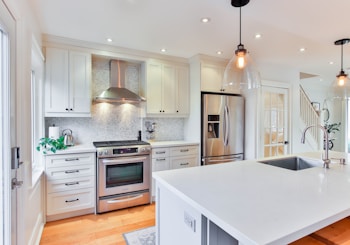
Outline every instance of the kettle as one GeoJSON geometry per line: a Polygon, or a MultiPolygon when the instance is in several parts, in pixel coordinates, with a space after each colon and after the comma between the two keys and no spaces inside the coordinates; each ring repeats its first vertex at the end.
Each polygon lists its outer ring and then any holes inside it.
{"type": "Polygon", "coordinates": [[[70,129],[66,129],[62,131],[62,135],[64,136],[64,144],[67,146],[73,146],[74,144],[74,140],[72,134],[72,130],[70,129]]]}

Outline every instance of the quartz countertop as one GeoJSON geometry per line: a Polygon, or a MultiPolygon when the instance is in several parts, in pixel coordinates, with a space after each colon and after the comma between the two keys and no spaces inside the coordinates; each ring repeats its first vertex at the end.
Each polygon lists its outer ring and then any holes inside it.
{"type": "MultiPolygon", "coordinates": [[[[260,163],[255,160],[245,160],[236,162],[218,164],[166,171],[154,172],[153,177],[170,190],[232,236],[244,244],[287,244],[350,215],[350,165],[341,165],[337,163],[332,163],[329,169],[325,169],[320,166],[298,171],[289,170],[260,163]]],[[[300,153],[296,155],[317,159],[321,158],[321,152],[300,153]]],[[[330,152],[330,158],[344,157],[348,159],[346,154],[342,153],[330,152]]]]}
{"type": "Polygon", "coordinates": [[[50,155],[65,154],[83,153],[92,153],[96,152],[96,149],[92,143],[89,143],[85,144],[79,144],[72,146],[67,147],[67,149],[61,150],[56,151],[56,153],[49,152],[48,151],[46,155],[50,155]]]}
{"type": "Polygon", "coordinates": [[[199,142],[191,141],[180,140],[176,141],[147,141],[151,144],[152,148],[169,147],[177,146],[188,145],[199,145],[199,142]]]}

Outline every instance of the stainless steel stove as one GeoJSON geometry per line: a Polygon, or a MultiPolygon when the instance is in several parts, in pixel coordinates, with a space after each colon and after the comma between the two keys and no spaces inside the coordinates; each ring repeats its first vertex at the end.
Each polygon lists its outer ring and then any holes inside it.
{"type": "Polygon", "coordinates": [[[97,197],[96,212],[99,213],[150,203],[151,199],[150,191],[151,185],[151,147],[149,143],[143,141],[133,140],[128,140],[126,141],[109,141],[93,142],[93,143],[97,150],[97,176],[96,180],[97,182],[96,195],[97,197]]]}

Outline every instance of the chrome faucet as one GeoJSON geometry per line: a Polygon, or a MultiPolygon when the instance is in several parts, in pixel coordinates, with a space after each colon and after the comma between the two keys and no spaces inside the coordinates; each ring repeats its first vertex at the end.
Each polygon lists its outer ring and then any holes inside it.
{"type": "Polygon", "coordinates": [[[329,167],[330,160],[329,159],[329,140],[327,130],[322,126],[318,124],[319,125],[311,125],[305,128],[302,134],[301,143],[305,144],[305,139],[306,131],[311,128],[313,127],[317,127],[321,129],[324,133],[324,138],[325,150],[325,154],[324,159],[322,159],[324,163],[323,167],[328,169],[329,167]]]}

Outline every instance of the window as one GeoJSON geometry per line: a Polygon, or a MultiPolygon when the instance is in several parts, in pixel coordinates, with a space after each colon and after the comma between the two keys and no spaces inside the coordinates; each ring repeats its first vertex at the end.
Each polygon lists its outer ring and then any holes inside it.
{"type": "Polygon", "coordinates": [[[39,177],[42,171],[43,167],[43,161],[41,153],[36,150],[36,147],[38,143],[40,138],[44,137],[44,130],[43,103],[42,95],[43,79],[43,74],[44,68],[43,57],[39,47],[33,38],[32,55],[32,61],[31,84],[31,129],[32,159],[32,185],[34,185],[39,177]]]}

